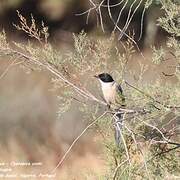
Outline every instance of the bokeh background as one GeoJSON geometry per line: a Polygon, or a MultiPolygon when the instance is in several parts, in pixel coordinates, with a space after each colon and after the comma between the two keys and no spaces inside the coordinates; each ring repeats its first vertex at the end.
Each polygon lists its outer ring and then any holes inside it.
{"type": "MultiPolygon", "coordinates": [[[[58,45],[62,43],[70,44],[72,41],[72,32],[77,33],[83,30],[86,32],[97,35],[102,35],[102,32],[99,20],[95,11],[92,11],[88,19],[88,23],[86,23],[87,14],[83,15],[78,15],[88,10],[93,5],[87,0],[33,0],[2,0],[0,6],[0,28],[5,29],[9,37],[13,39],[16,38],[24,40],[25,34],[18,32],[12,25],[12,23],[16,24],[19,19],[18,19],[16,10],[19,10],[21,14],[30,19],[30,15],[33,14],[34,17],[40,25],[43,20],[48,27],[49,27],[50,39],[54,44],[58,45]]],[[[157,43],[163,40],[162,36],[165,35],[163,31],[155,25],[157,18],[164,13],[160,10],[159,1],[155,0],[150,8],[145,12],[143,24],[143,34],[141,39],[138,44],[143,48],[153,43],[157,43]]],[[[131,22],[127,31],[133,30],[135,33],[135,40],[139,39],[140,30],[141,26],[141,19],[144,7],[144,2],[146,1],[141,1],[142,2],[135,14],[131,22]]],[[[124,9],[123,7],[125,3],[123,3],[116,7],[111,8],[111,12],[114,19],[117,19],[120,10],[123,8],[122,16],[119,22],[119,27],[123,27],[126,21],[130,7],[134,1],[133,0],[129,0],[124,9]]],[[[113,22],[109,19],[107,8],[101,8],[104,27],[106,34],[110,33],[113,30],[114,26],[113,22]]],[[[118,4],[121,1],[115,0],[110,1],[110,5],[118,4]]],[[[140,1],[137,1],[133,6],[133,10],[135,9],[140,1]]],[[[94,3],[99,3],[99,0],[95,0],[94,3]]],[[[105,0],[103,4],[108,4],[105,0]]]]}
{"type": "MultiPolygon", "coordinates": [[[[21,161],[44,162],[40,170],[46,172],[55,166],[65,150],[88,122],[84,120],[78,110],[76,101],[69,111],[59,118],[57,114],[58,108],[57,92],[52,91],[51,78],[48,73],[37,72],[27,73],[22,69],[13,66],[7,69],[10,63],[9,59],[1,58],[0,63],[0,148],[0,153],[1,161],[11,162],[12,161],[21,161]]],[[[28,19],[33,15],[37,24],[41,24],[42,20],[48,26],[50,35],[49,40],[57,49],[63,50],[72,49],[73,39],[72,33],[78,33],[84,30],[88,35],[98,38],[104,38],[109,37],[114,27],[108,16],[107,8],[102,9],[102,13],[105,30],[105,32],[102,31],[96,12],[90,13],[88,25],[86,22],[86,15],[77,15],[89,9],[92,6],[88,0],[0,0],[0,31],[5,30],[9,41],[16,41],[26,43],[30,38],[24,33],[16,30],[13,24],[18,24],[19,20],[16,10],[18,10],[22,15],[28,19]]],[[[74,148],[64,165],[60,170],[60,175],[61,179],[82,179],[86,178],[82,174],[83,169],[87,170],[89,179],[93,179],[93,174],[101,174],[105,169],[106,164],[99,156],[101,147],[93,140],[97,136],[96,132],[88,132],[74,148]]],[[[163,13],[161,11],[157,0],[145,13],[144,17],[142,38],[138,41],[141,28],[141,19],[143,10],[143,6],[139,7],[127,30],[135,32],[135,39],[143,52],[151,58],[150,45],[162,46],[168,35],[163,30],[156,26],[156,21],[163,13]]],[[[159,72],[158,69],[154,70],[153,65],[149,62],[143,62],[144,64],[151,65],[145,77],[148,82],[156,77],[159,72]]],[[[129,0],[128,4],[124,10],[118,25],[121,27],[125,24],[130,6],[134,0],[129,0]]],[[[128,65],[138,72],[136,59],[141,61],[142,57],[137,54],[135,59],[128,65]]],[[[112,9],[112,15],[116,18],[123,5],[112,9]]],[[[109,4],[116,4],[120,0],[112,0],[109,4]]],[[[18,171],[25,171],[24,167],[15,169],[18,171]]],[[[167,78],[168,81],[175,81],[171,78],[167,78]]],[[[124,36],[121,40],[127,40],[124,36]]]]}

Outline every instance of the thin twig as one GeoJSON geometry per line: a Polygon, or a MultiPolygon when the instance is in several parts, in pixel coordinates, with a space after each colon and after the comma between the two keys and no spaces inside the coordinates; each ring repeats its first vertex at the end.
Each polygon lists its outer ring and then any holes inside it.
{"type": "Polygon", "coordinates": [[[75,85],[67,79],[57,70],[51,65],[47,63],[44,63],[35,59],[34,58],[23,53],[19,51],[15,50],[12,50],[11,48],[12,53],[15,54],[16,54],[26,59],[36,65],[43,67],[49,71],[57,77],[75,89],[79,94],[83,95],[87,98],[97,102],[101,104],[102,105],[106,105],[106,103],[105,102],[98,99],[92,94],[88,91],[86,89],[86,92],[77,86],[75,85]]]}
{"type": "MultiPolygon", "coordinates": [[[[119,122],[117,123],[116,124],[118,128],[119,133],[120,131],[120,135],[123,142],[126,153],[127,158],[130,165],[131,165],[130,157],[129,154],[125,139],[122,133],[122,128],[120,128],[119,123],[120,123],[122,127],[122,123],[119,122]]],[[[113,115],[113,117],[115,120],[116,122],[117,116],[118,113],[117,113],[113,115]]]]}
{"type": "Polygon", "coordinates": [[[120,167],[128,161],[128,159],[126,159],[126,160],[119,164],[116,168],[113,175],[113,180],[116,180],[117,173],[120,167]]]}
{"type": "Polygon", "coordinates": [[[52,171],[54,173],[58,167],[62,166],[61,165],[64,161],[71,150],[81,137],[88,129],[92,126],[100,119],[108,112],[104,112],[103,114],[98,117],[85,128],[76,138],[72,143],[63,156],[60,161],[59,161],[57,165],[52,171]]]}
{"type": "MultiPolygon", "coordinates": [[[[123,32],[124,30],[124,33],[127,29],[134,16],[136,12],[140,6],[143,0],[141,0],[138,5],[137,5],[130,18],[128,19],[127,20],[126,24],[123,29],[122,32],[123,32]]],[[[134,3],[132,3],[132,4],[129,11],[131,11],[131,9],[132,7],[136,0],[134,0],[134,3]]],[[[119,37],[120,40],[122,36],[122,33],[121,33],[119,37]]],[[[130,14],[129,13],[129,15],[130,15],[130,14]]]]}
{"type": "Polygon", "coordinates": [[[128,2],[128,0],[126,0],[125,4],[123,6],[120,11],[118,15],[118,17],[116,21],[115,26],[113,31],[115,31],[118,26],[119,21],[121,17],[121,15],[126,6],[128,2]]]}
{"type": "Polygon", "coordinates": [[[103,32],[105,32],[103,22],[102,16],[101,9],[100,10],[102,3],[103,5],[104,0],[102,0],[97,9],[99,14],[101,27],[103,32]]]}
{"type": "Polygon", "coordinates": [[[143,151],[142,151],[140,146],[139,148],[139,144],[137,142],[133,131],[131,130],[124,124],[124,126],[130,133],[131,134],[137,149],[138,149],[143,159],[144,165],[149,179],[151,179],[150,176],[147,166],[147,163],[145,158],[144,155],[143,151]]]}
{"type": "Polygon", "coordinates": [[[141,37],[142,39],[143,29],[143,25],[144,17],[146,9],[146,7],[144,6],[141,18],[141,24],[140,33],[138,41],[140,41],[141,37]]]}
{"type": "Polygon", "coordinates": [[[2,74],[1,72],[0,79],[0,80],[4,77],[12,66],[13,66],[17,59],[14,59],[7,67],[3,72],[2,74]]]}
{"type": "Polygon", "coordinates": [[[130,87],[134,89],[142,94],[147,97],[151,99],[155,102],[163,106],[164,107],[172,109],[173,108],[180,108],[180,106],[174,106],[166,105],[152,97],[152,96],[144,92],[138,88],[134,86],[126,81],[124,82],[130,87]]]}

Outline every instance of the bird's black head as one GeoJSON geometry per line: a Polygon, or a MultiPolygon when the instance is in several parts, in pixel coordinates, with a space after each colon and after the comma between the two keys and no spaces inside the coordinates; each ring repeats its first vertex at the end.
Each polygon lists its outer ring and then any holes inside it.
{"type": "Polygon", "coordinates": [[[111,75],[107,73],[102,73],[96,76],[95,77],[99,78],[101,81],[106,82],[113,82],[114,81],[111,75]]]}

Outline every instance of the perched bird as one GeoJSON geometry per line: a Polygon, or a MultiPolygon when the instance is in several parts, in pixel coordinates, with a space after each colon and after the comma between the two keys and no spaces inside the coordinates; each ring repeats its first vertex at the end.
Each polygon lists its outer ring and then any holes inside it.
{"type": "Polygon", "coordinates": [[[120,85],[114,81],[111,75],[107,73],[101,73],[103,74],[95,75],[96,78],[98,78],[101,84],[102,91],[103,93],[104,99],[109,107],[113,110],[118,110],[120,107],[125,106],[125,97],[124,97],[122,89],[120,85]]]}
{"type": "MultiPolygon", "coordinates": [[[[125,106],[125,97],[123,93],[123,91],[120,85],[116,82],[114,80],[110,74],[106,73],[102,73],[98,75],[95,75],[95,77],[99,79],[101,86],[102,92],[105,100],[109,108],[114,111],[118,111],[119,109],[120,108],[125,106]]],[[[122,128],[122,117],[120,113],[118,113],[116,114],[115,123],[115,140],[118,145],[120,144],[121,140],[121,132],[120,132],[122,128]]]]}

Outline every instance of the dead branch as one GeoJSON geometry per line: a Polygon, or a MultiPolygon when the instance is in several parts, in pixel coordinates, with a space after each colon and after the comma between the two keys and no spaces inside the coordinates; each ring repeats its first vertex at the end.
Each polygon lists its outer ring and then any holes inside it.
{"type": "Polygon", "coordinates": [[[113,180],[116,180],[117,173],[120,167],[128,161],[128,159],[126,159],[126,160],[119,164],[116,168],[113,175],[113,180]]]}
{"type": "Polygon", "coordinates": [[[61,165],[64,161],[71,150],[81,137],[87,130],[95,124],[96,124],[98,120],[102,118],[107,112],[104,112],[103,114],[98,117],[85,128],[76,138],[72,143],[63,156],[59,162],[56,166],[52,171],[52,173],[54,173],[58,167],[62,166],[61,165]]]}

